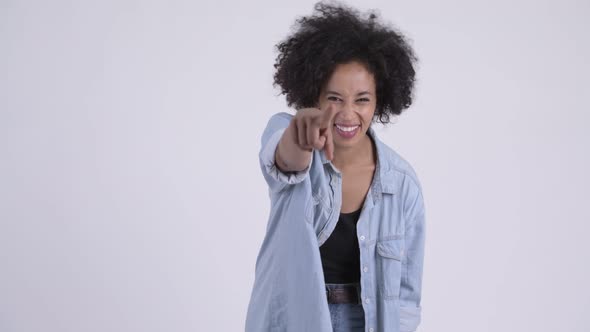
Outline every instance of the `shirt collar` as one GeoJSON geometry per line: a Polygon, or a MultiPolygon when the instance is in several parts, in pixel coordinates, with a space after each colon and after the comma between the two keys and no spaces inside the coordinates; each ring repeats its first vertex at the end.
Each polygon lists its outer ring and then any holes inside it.
{"type": "MultiPolygon", "coordinates": [[[[372,126],[367,129],[367,134],[372,138],[376,148],[377,160],[375,174],[371,186],[372,190],[371,190],[374,201],[378,201],[381,197],[382,193],[394,194],[394,181],[393,177],[394,173],[391,164],[391,154],[386,153],[386,147],[383,142],[381,142],[372,126]]],[[[326,158],[324,150],[319,151],[322,164],[329,164],[334,170],[336,169],[332,163],[326,158]]]]}

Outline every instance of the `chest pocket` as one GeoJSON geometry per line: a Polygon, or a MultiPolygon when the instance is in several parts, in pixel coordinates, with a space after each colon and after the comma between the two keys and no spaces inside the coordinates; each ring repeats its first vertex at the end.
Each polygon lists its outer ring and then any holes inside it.
{"type": "Polygon", "coordinates": [[[376,263],[379,273],[379,285],[382,296],[386,299],[398,299],[399,297],[402,272],[402,263],[404,252],[404,241],[402,237],[398,239],[390,239],[377,242],[376,247],[377,256],[376,263]]]}

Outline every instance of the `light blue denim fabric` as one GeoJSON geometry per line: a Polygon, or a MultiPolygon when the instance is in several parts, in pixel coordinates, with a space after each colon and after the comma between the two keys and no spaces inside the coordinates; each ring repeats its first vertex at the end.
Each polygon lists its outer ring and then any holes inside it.
{"type": "MultiPolygon", "coordinates": [[[[285,174],[276,167],[274,157],[279,140],[294,115],[282,112],[271,117],[262,135],[259,159],[262,173],[269,187],[270,209],[265,236],[256,260],[254,283],[248,307],[245,328],[246,332],[281,331],[306,332],[333,332],[331,318],[326,296],[324,279],[319,248],[328,238],[336,225],[342,205],[342,174],[325,156],[323,150],[314,150],[310,163],[304,171],[285,174]]],[[[421,321],[421,297],[425,234],[425,211],[421,185],[411,165],[392,149],[378,139],[373,128],[369,126],[368,133],[376,144],[377,160],[375,172],[357,224],[357,233],[360,249],[362,303],[365,315],[365,332],[414,332],[421,321]]]]}
{"type": "MultiPolygon", "coordinates": [[[[364,310],[361,302],[355,303],[330,303],[328,304],[330,312],[332,325],[334,332],[363,332],[365,323],[364,316],[364,310]]],[[[338,284],[332,283],[326,283],[326,289],[333,290],[351,285],[355,285],[356,291],[360,299],[360,285],[356,283],[338,284]]]]}
{"type": "Polygon", "coordinates": [[[331,316],[331,320],[333,328],[333,332],[365,332],[364,323],[364,313],[362,304],[352,304],[348,303],[338,304],[332,304],[328,304],[331,316]]]}

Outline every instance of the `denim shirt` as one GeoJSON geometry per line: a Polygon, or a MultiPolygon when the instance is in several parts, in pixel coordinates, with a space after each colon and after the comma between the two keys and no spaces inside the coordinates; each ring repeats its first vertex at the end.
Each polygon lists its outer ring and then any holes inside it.
{"type": "MultiPolygon", "coordinates": [[[[262,135],[259,160],[262,173],[268,185],[271,206],[264,239],[256,260],[254,283],[248,307],[245,328],[247,332],[276,331],[311,332],[333,332],[327,300],[319,247],[327,240],[337,223],[342,203],[342,174],[326,157],[323,150],[314,150],[309,164],[303,171],[284,173],[277,168],[274,157],[277,146],[293,115],[281,111],[271,117],[262,135]]],[[[421,186],[411,165],[392,149],[378,139],[373,128],[369,127],[367,133],[375,143],[377,156],[375,172],[356,227],[360,250],[362,302],[365,314],[365,332],[404,332],[415,331],[421,320],[421,296],[425,233],[425,212],[421,186]]]]}

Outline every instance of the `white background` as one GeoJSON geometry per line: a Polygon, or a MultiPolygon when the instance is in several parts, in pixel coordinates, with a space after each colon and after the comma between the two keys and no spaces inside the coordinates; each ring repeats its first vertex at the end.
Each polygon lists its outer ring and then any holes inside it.
{"type": "MultiPolygon", "coordinates": [[[[254,275],[255,260],[264,235],[269,207],[267,189],[258,165],[259,137],[271,114],[289,109],[272,84],[275,44],[287,36],[296,17],[312,13],[313,1],[206,2],[190,1],[0,1],[0,332],[208,331],[242,331],[254,275]]],[[[590,331],[589,186],[590,4],[586,1],[358,1],[347,2],[361,9],[379,8],[384,19],[409,36],[420,60],[414,105],[387,128],[378,130],[380,138],[412,163],[423,185],[427,211],[427,237],[423,287],[423,320],[418,331],[590,331]]]]}

